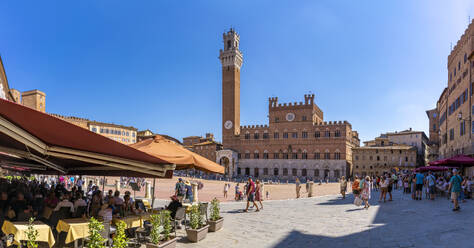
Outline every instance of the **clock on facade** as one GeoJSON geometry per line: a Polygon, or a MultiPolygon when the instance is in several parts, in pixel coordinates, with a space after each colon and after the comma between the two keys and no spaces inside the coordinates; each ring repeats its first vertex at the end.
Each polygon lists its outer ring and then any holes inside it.
{"type": "Polygon", "coordinates": [[[287,121],[293,121],[295,118],[295,114],[293,113],[287,113],[286,118],[287,121]]]}
{"type": "Polygon", "coordinates": [[[233,128],[232,127],[233,124],[232,121],[228,120],[224,123],[224,127],[227,129],[233,128]]]}

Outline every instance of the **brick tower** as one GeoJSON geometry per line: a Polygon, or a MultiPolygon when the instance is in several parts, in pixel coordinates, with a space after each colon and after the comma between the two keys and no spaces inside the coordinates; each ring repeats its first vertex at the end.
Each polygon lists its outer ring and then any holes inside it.
{"type": "Polygon", "coordinates": [[[224,147],[232,140],[234,136],[240,134],[240,70],[243,60],[242,54],[239,49],[239,43],[240,37],[232,28],[228,32],[223,34],[224,50],[221,49],[219,57],[222,65],[222,136],[224,147]]]}

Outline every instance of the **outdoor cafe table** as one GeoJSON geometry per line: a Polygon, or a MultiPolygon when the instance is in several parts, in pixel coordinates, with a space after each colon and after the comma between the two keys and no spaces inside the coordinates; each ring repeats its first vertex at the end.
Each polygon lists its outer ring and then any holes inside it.
{"type": "Polygon", "coordinates": [[[85,238],[89,236],[89,229],[88,225],[89,221],[87,219],[81,218],[74,218],[70,219],[65,219],[59,220],[56,229],[59,232],[66,232],[67,234],[65,241],[66,244],[77,241],[77,240],[85,238]]]}
{"type": "MultiPolygon", "coordinates": [[[[28,240],[26,232],[28,228],[28,222],[12,222],[5,220],[3,225],[2,230],[5,235],[10,235],[10,234],[14,235],[14,239],[13,243],[17,245],[21,245],[21,241],[26,241],[28,240]]],[[[49,226],[39,221],[33,221],[34,229],[38,231],[38,236],[36,241],[40,242],[44,242],[48,243],[49,247],[53,247],[55,243],[54,236],[49,226]]]]}
{"type": "Polygon", "coordinates": [[[137,215],[132,215],[128,216],[120,218],[113,218],[113,221],[112,221],[116,226],[116,222],[121,221],[125,222],[126,226],[126,229],[141,227],[142,225],[142,221],[141,216],[137,215]]]}

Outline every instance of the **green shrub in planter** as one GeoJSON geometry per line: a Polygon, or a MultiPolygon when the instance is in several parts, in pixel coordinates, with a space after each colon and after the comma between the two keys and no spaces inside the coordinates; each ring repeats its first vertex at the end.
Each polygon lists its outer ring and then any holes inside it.
{"type": "Polygon", "coordinates": [[[191,207],[190,218],[190,225],[191,229],[198,229],[206,224],[204,224],[204,219],[200,212],[199,207],[199,205],[194,205],[191,207]]]}
{"type": "Polygon", "coordinates": [[[151,215],[150,217],[150,221],[152,226],[150,236],[151,242],[154,244],[159,244],[162,238],[161,237],[161,233],[162,233],[164,229],[162,225],[161,227],[161,216],[159,215],[151,215]]]}
{"type": "Polygon", "coordinates": [[[125,233],[126,225],[127,224],[123,221],[119,221],[117,222],[116,223],[116,232],[114,237],[113,238],[113,248],[124,248],[128,247],[128,239],[125,233]]]}
{"type": "Polygon", "coordinates": [[[30,248],[38,248],[38,244],[36,241],[39,235],[38,230],[35,229],[33,223],[35,219],[34,218],[30,218],[29,221],[27,228],[26,235],[28,240],[27,243],[27,247],[30,248]]]}
{"type": "Polygon", "coordinates": [[[219,200],[216,199],[218,198],[214,198],[211,202],[210,216],[210,220],[208,221],[209,227],[209,231],[211,232],[215,232],[219,230],[223,227],[223,219],[220,215],[220,204],[219,200]]]}
{"type": "Polygon", "coordinates": [[[88,225],[89,229],[89,242],[87,245],[88,248],[105,248],[105,242],[106,240],[102,237],[101,233],[104,229],[104,225],[93,217],[91,217],[91,218],[88,225]]]}
{"type": "Polygon", "coordinates": [[[211,202],[211,209],[210,218],[212,221],[216,221],[220,219],[221,218],[220,213],[220,203],[218,199],[216,198],[214,198],[211,202]]]}

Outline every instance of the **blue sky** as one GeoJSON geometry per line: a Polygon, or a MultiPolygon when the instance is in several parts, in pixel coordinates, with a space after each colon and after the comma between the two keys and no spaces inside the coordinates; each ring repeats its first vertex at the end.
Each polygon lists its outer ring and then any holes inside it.
{"type": "Polygon", "coordinates": [[[428,125],[425,110],[433,108],[447,80],[446,63],[451,44],[455,45],[467,26],[469,16],[474,17],[474,4],[468,0],[450,1],[375,1],[270,1],[98,1],[94,0],[74,1],[0,1],[0,50],[11,87],[22,91],[37,89],[46,92],[46,112],[83,117],[94,120],[134,126],[140,129],[149,129],[179,138],[212,132],[221,140],[221,74],[218,53],[222,45],[222,33],[233,26],[241,36],[240,48],[244,55],[244,62],[241,73],[241,125],[267,124],[268,96],[278,96],[280,102],[303,101],[303,95],[311,91],[316,94],[315,101],[325,113],[325,120],[348,120],[363,140],[371,139],[383,132],[412,128],[427,131],[428,125]]]}

